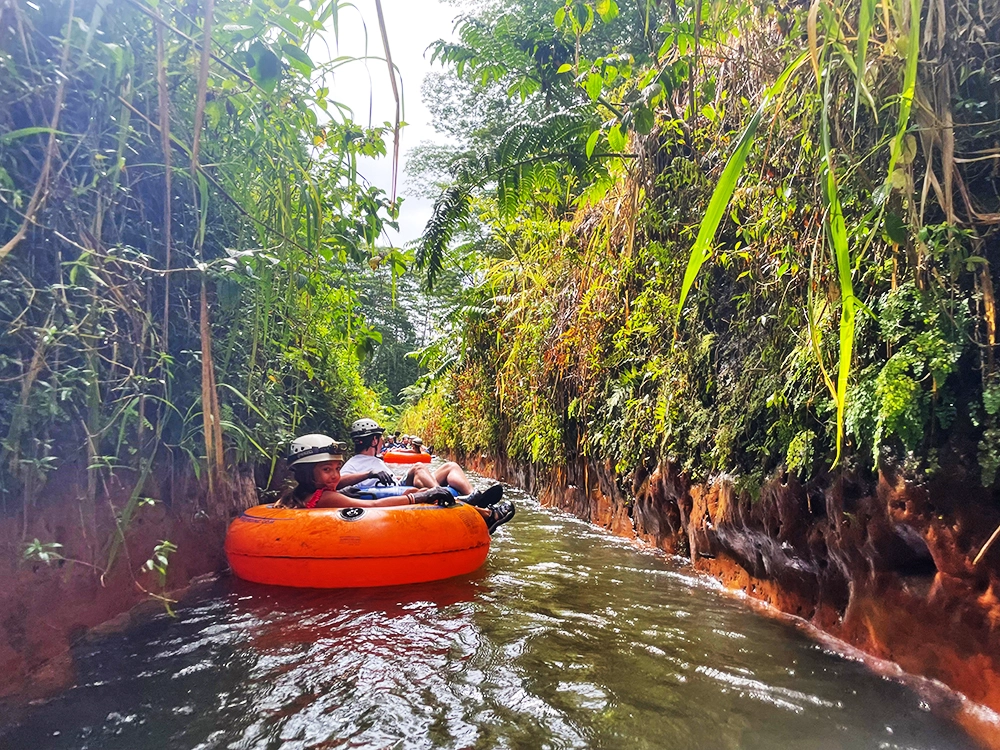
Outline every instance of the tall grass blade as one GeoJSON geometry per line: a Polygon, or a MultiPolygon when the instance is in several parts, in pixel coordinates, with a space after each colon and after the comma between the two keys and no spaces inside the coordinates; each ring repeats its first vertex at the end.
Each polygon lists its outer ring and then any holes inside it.
{"type": "Polygon", "coordinates": [[[904,137],[908,126],[911,108],[915,92],[920,45],[920,21],[922,6],[922,0],[910,0],[910,11],[909,28],[903,86],[900,96],[899,116],[896,133],[892,142],[889,164],[885,183],[881,192],[882,201],[888,196],[890,190],[892,175],[902,149],[904,137]]]}
{"type": "Polygon", "coordinates": [[[823,81],[823,91],[821,117],[821,146],[824,163],[823,176],[823,195],[826,206],[827,233],[833,250],[841,297],[841,314],[839,330],[839,367],[834,398],[837,411],[837,425],[836,454],[833,467],[839,463],[843,446],[846,394],[853,352],[856,304],[851,275],[852,267],[846,225],[840,200],[833,151],[831,145],[829,118],[830,88],[830,76],[823,81]]]}
{"type": "Polygon", "coordinates": [[[873,25],[876,7],[876,0],[861,0],[858,25],[857,46],[855,57],[855,71],[856,82],[853,115],[853,124],[856,126],[860,98],[864,85],[864,77],[867,55],[868,42],[873,25]]]}
{"type": "Polygon", "coordinates": [[[711,198],[707,211],[700,224],[699,231],[691,251],[678,302],[676,322],[679,322],[686,298],[702,266],[711,256],[714,237],[731,198],[764,114],[774,100],[780,96],[792,74],[808,56],[808,52],[804,52],[791,62],[764,95],[757,111],[744,130],[725,167],[711,198]]]}
{"type": "Polygon", "coordinates": [[[837,409],[837,441],[834,467],[839,461],[843,446],[846,393],[853,354],[856,304],[851,276],[851,265],[846,227],[838,192],[838,188],[835,174],[832,169],[827,169],[826,188],[828,195],[828,228],[835,255],[841,294],[840,345],[836,403],[837,409]]]}
{"type": "Polygon", "coordinates": [[[818,40],[818,18],[821,7],[820,0],[812,0],[807,18],[807,47],[809,51],[811,64],[813,68],[814,74],[818,86],[821,79],[820,62],[820,56],[818,40]]]}
{"type": "Polygon", "coordinates": [[[395,105],[395,116],[393,134],[393,153],[391,183],[391,201],[395,202],[397,194],[397,184],[399,164],[399,153],[400,144],[399,139],[401,123],[401,99],[397,84],[396,76],[397,70],[393,63],[389,45],[388,36],[385,24],[381,0],[375,0],[376,11],[380,29],[395,105]]]}

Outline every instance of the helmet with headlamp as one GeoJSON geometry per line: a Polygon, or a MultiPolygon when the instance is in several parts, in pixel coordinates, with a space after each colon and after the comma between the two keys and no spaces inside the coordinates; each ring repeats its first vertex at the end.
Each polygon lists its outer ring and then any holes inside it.
{"type": "Polygon", "coordinates": [[[289,466],[310,463],[319,463],[329,461],[343,461],[346,444],[336,441],[328,436],[320,434],[310,434],[299,437],[292,441],[287,459],[289,466]]]}

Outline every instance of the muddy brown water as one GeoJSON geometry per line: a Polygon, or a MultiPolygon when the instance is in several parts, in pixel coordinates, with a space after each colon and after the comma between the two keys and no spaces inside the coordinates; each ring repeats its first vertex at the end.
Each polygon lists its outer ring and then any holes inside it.
{"type": "Polygon", "coordinates": [[[225,577],[183,601],[174,619],[164,614],[134,628],[77,648],[77,686],[23,714],[14,726],[0,717],[0,748],[92,748],[101,750],[263,748],[672,748],[684,749],[772,748],[971,748],[972,744],[931,691],[884,676],[814,640],[788,622],[764,616],[676,561],[645,551],[563,513],[546,510],[522,492],[508,491],[519,507],[516,519],[497,534],[487,564],[472,576],[419,586],[373,590],[316,591],[262,587],[225,577]]]}

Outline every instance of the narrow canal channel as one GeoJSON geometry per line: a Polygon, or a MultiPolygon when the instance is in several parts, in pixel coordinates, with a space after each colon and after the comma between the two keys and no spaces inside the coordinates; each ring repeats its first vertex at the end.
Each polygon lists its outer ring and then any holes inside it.
{"type": "Polygon", "coordinates": [[[731,748],[968,748],[971,740],[912,689],[827,650],[787,623],[762,616],[678,563],[638,549],[562,513],[541,509],[533,499],[512,489],[519,515],[496,535],[487,565],[471,577],[412,587],[376,590],[317,591],[268,588],[224,578],[183,602],[174,619],[165,614],[127,632],[79,648],[77,686],[22,716],[18,725],[0,730],[0,746],[14,748],[164,749],[169,748],[661,748],[721,750],[731,748]]]}

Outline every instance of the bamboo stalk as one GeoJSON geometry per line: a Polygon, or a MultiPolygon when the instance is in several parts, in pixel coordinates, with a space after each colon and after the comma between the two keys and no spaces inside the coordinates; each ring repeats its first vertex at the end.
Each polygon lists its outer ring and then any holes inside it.
{"type": "Polygon", "coordinates": [[[70,0],[66,35],[61,56],[56,95],[51,118],[49,124],[49,137],[42,169],[26,211],[24,220],[15,235],[0,248],[0,263],[26,236],[28,226],[33,223],[47,196],[48,183],[56,148],[56,134],[65,96],[66,81],[69,79],[65,72],[68,66],[75,12],[75,0],[70,0]]]}
{"type": "Polygon", "coordinates": [[[205,0],[205,4],[203,28],[203,37],[198,80],[196,104],[194,115],[193,137],[191,154],[192,178],[197,180],[201,134],[204,118],[204,112],[207,95],[207,80],[211,55],[210,51],[214,9],[214,0],[205,0]]]}
{"type": "Polygon", "coordinates": [[[1000,537],[1000,525],[997,528],[980,550],[974,559],[972,565],[976,566],[982,558],[991,547],[998,537],[1000,537]]]}
{"type": "Polygon", "coordinates": [[[984,308],[984,316],[987,327],[987,375],[991,374],[994,369],[994,352],[997,341],[997,325],[996,304],[990,268],[989,263],[984,263],[981,267],[979,276],[984,308]]]}
{"type": "MultiPolygon", "coordinates": [[[[208,488],[211,495],[218,488],[223,462],[221,420],[211,347],[211,331],[207,299],[207,281],[203,271],[201,280],[199,325],[201,345],[203,426],[208,474],[208,488]]],[[[205,0],[202,47],[198,80],[191,159],[191,171],[196,193],[208,186],[202,186],[198,179],[200,169],[199,156],[201,135],[206,101],[214,7],[214,0],[205,0]]],[[[203,262],[203,247],[205,235],[204,196],[195,202],[199,207],[199,229],[196,236],[196,248],[198,257],[203,262]]]]}
{"type": "Polygon", "coordinates": [[[169,100],[167,84],[167,70],[162,25],[156,23],[156,42],[159,126],[164,163],[164,185],[163,232],[165,252],[164,268],[166,272],[164,280],[164,295],[162,337],[162,351],[169,352],[170,277],[172,246],[172,150],[170,144],[170,127],[169,100]]]}
{"type": "Polygon", "coordinates": [[[203,275],[200,293],[200,317],[199,326],[201,342],[202,366],[202,404],[206,457],[208,466],[209,493],[213,492],[219,487],[224,459],[220,410],[212,354],[212,344],[210,322],[207,300],[207,285],[203,275]]]}

